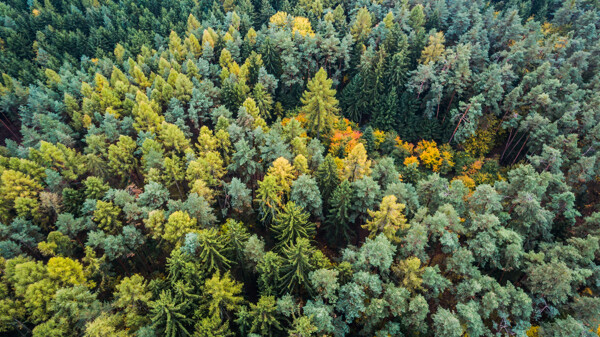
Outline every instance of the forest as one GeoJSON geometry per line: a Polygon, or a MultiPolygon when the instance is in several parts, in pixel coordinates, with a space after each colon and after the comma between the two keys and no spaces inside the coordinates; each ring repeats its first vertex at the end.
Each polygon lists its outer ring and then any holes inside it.
{"type": "Polygon", "coordinates": [[[266,337],[439,336],[600,337],[600,0],[2,0],[0,10],[0,335],[12,337],[266,337]]]}

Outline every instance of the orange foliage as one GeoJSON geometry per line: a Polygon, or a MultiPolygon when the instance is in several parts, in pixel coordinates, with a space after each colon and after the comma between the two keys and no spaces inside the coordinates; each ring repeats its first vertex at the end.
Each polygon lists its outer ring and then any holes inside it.
{"type": "Polygon", "coordinates": [[[331,143],[329,151],[333,154],[339,156],[347,156],[358,143],[360,138],[362,134],[358,130],[354,130],[349,126],[347,126],[346,129],[342,130],[337,129],[333,130],[333,134],[330,140],[331,143]]]}

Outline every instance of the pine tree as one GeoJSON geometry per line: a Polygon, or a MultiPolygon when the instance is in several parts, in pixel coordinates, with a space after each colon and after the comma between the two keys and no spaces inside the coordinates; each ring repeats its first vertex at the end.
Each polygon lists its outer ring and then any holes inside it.
{"type": "Polygon", "coordinates": [[[364,140],[366,145],[367,153],[369,153],[373,154],[375,151],[375,140],[373,132],[373,128],[369,125],[365,130],[362,137],[364,140]]]}
{"type": "Polygon", "coordinates": [[[370,13],[366,7],[363,7],[358,10],[355,21],[351,29],[351,32],[355,40],[362,43],[368,36],[371,31],[372,27],[372,18],[370,13]]]}
{"type": "Polygon", "coordinates": [[[444,56],[445,52],[445,48],[444,46],[445,40],[443,32],[439,32],[429,37],[429,42],[425,49],[422,52],[420,60],[420,63],[427,64],[431,62],[435,62],[444,56]]]}
{"type": "Polygon", "coordinates": [[[308,212],[315,217],[322,217],[322,200],[316,180],[309,175],[303,174],[298,177],[298,179],[293,182],[291,191],[290,200],[294,202],[302,209],[308,212]]]}
{"type": "Polygon", "coordinates": [[[301,101],[303,105],[302,112],[306,114],[309,121],[309,131],[320,138],[321,133],[325,134],[331,129],[332,125],[338,111],[338,102],[335,96],[337,91],[331,88],[332,80],[327,78],[327,73],[322,67],[311,80],[307,83],[307,89],[303,94],[301,101]]]}

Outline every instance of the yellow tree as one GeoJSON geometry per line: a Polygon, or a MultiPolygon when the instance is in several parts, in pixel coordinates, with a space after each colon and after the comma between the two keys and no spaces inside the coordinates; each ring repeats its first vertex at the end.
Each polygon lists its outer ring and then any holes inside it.
{"type": "Polygon", "coordinates": [[[302,112],[306,114],[308,119],[308,129],[319,138],[322,132],[324,133],[330,130],[339,110],[338,105],[338,100],[335,98],[336,90],[331,88],[332,80],[327,78],[327,73],[322,67],[311,80],[307,83],[307,89],[303,94],[301,101],[303,105],[302,112]]]}
{"type": "Polygon", "coordinates": [[[344,160],[344,177],[352,182],[361,178],[365,175],[367,175],[370,173],[371,161],[368,159],[366,150],[363,144],[359,142],[359,144],[355,146],[349,154],[344,160]]]}
{"type": "Polygon", "coordinates": [[[397,203],[397,199],[395,195],[390,195],[384,197],[380,205],[379,211],[374,211],[368,210],[371,220],[361,227],[368,229],[370,234],[370,238],[374,238],[379,233],[384,233],[385,236],[392,241],[396,242],[400,241],[396,235],[396,232],[401,229],[407,229],[409,226],[403,212],[405,208],[404,204],[397,203]]]}
{"type": "Polygon", "coordinates": [[[291,188],[291,184],[294,178],[294,169],[288,160],[282,157],[277,158],[271,166],[268,171],[268,175],[274,177],[277,184],[284,192],[289,192],[291,188]]]}
{"type": "Polygon", "coordinates": [[[429,37],[429,42],[427,46],[423,49],[422,54],[420,59],[420,63],[427,64],[431,62],[435,62],[444,56],[445,52],[445,46],[444,48],[445,38],[443,32],[439,32],[435,34],[430,36],[429,37]]]}
{"type": "Polygon", "coordinates": [[[371,15],[367,8],[363,7],[358,12],[355,20],[350,32],[357,41],[361,41],[367,37],[371,31],[372,27],[372,20],[371,15]]]}

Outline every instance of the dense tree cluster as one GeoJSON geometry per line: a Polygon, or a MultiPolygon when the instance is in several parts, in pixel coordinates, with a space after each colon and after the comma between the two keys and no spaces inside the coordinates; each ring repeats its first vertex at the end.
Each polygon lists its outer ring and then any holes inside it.
{"type": "Polygon", "coordinates": [[[0,146],[0,334],[9,336],[166,337],[191,336],[443,336],[600,336],[600,6],[596,0],[468,0],[341,1],[337,0],[147,0],[10,0],[0,3],[0,121],[4,147],[0,146]]]}

